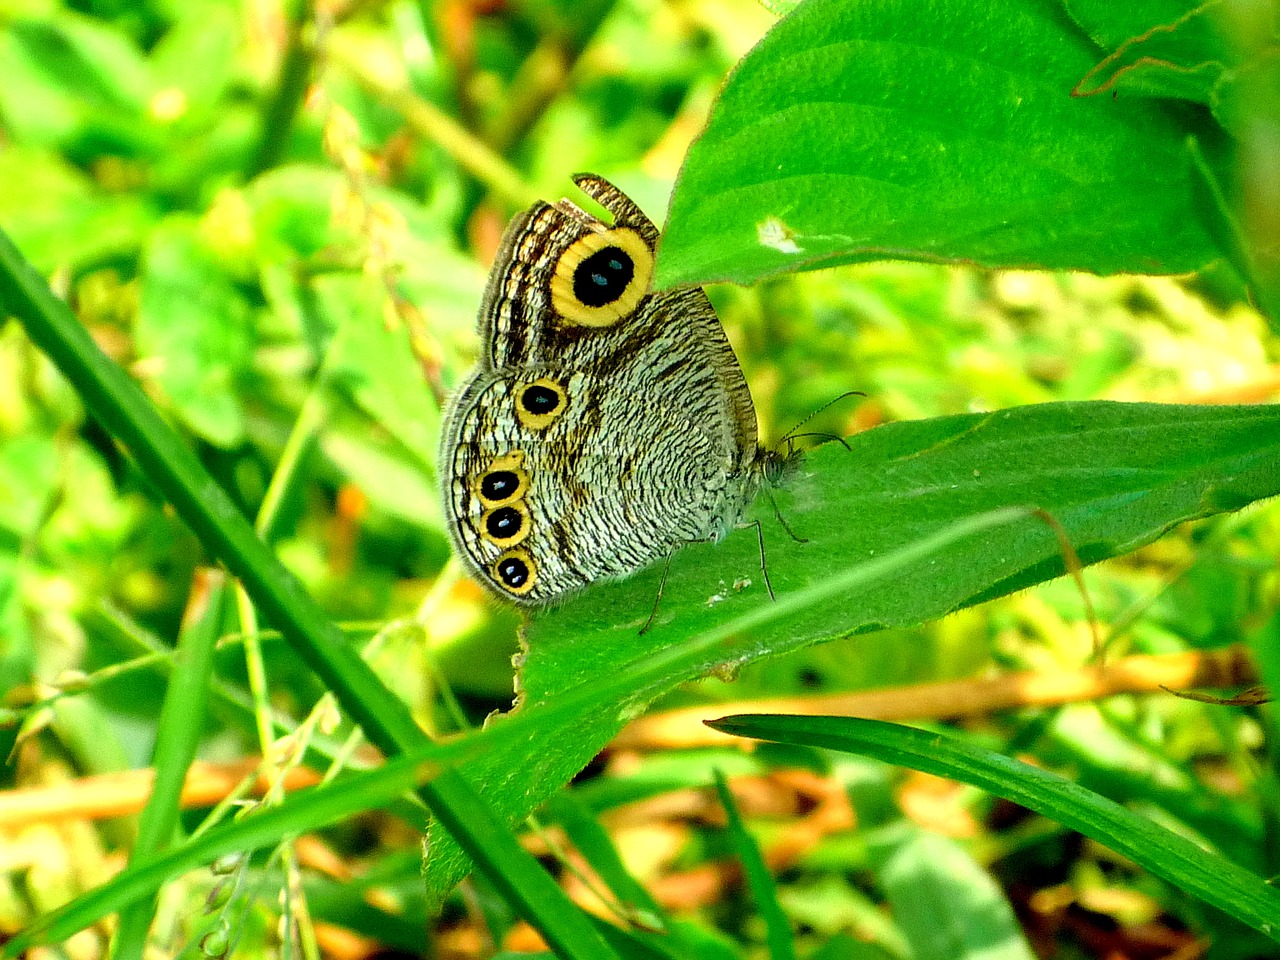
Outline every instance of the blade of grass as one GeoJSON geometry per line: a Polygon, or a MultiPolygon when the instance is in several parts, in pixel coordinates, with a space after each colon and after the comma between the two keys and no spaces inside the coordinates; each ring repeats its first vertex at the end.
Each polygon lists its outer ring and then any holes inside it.
{"type": "MultiPolygon", "coordinates": [[[[127,613],[107,601],[83,614],[83,620],[89,630],[109,637],[124,650],[133,651],[139,660],[166,679],[172,674],[174,651],[129,617],[127,613]]],[[[215,677],[205,689],[204,694],[219,722],[231,723],[245,732],[254,732],[256,721],[254,703],[243,690],[215,677]]],[[[313,751],[312,760],[332,760],[342,747],[342,743],[318,732],[310,741],[309,749],[313,751]]],[[[297,727],[299,721],[274,708],[271,716],[273,732],[278,736],[291,734],[297,727]]],[[[100,676],[104,671],[95,671],[94,678],[100,676]]]]}
{"type": "Polygon", "coordinates": [[[537,200],[538,196],[521,175],[504,157],[451,116],[429,101],[414,94],[411,89],[387,82],[365,66],[358,51],[339,34],[330,38],[327,53],[329,61],[344,69],[354,81],[387,106],[399,113],[413,131],[435,143],[460,166],[513,207],[521,208],[537,200]]]}
{"type": "MultiPolygon", "coordinates": [[[[173,669],[157,723],[157,737],[152,758],[155,774],[152,792],[140,816],[138,835],[129,859],[130,865],[143,861],[172,843],[178,824],[182,788],[203,731],[207,688],[211,678],[225,592],[225,576],[219,571],[210,571],[195,578],[186,620],[180,632],[173,669]]],[[[118,960],[141,960],[157,902],[154,892],[120,913],[118,930],[112,944],[112,956],[118,960]]]]}
{"type": "Polygon", "coordinates": [[[608,834],[584,802],[571,791],[565,790],[556,795],[547,805],[548,812],[562,828],[570,841],[604,883],[618,902],[608,905],[624,912],[628,919],[648,930],[666,931],[667,923],[661,907],[627,869],[608,834]]]}
{"type": "Polygon", "coordinates": [[[1104,797],[1048,771],[969,745],[955,737],[884,722],[857,718],[754,715],[736,715],[709,723],[724,733],[783,743],[812,746],[862,755],[973,785],[1026,807],[1102,843],[1157,876],[1212,905],[1275,940],[1280,941],[1280,892],[1252,873],[1104,797]]]}
{"type": "Polygon", "coordinates": [[[276,843],[281,836],[298,834],[319,828],[361,810],[381,808],[427,780],[438,768],[420,756],[394,759],[377,770],[352,775],[335,784],[298,791],[283,804],[210,829],[182,845],[156,855],[124,871],[109,882],[74,899],[56,909],[47,912],[0,949],[0,957],[15,959],[37,944],[61,942],[113,912],[125,908],[185,871],[196,869],[227,853],[242,853],[276,843]]]}
{"type": "Polygon", "coordinates": [[[797,960],[791,926],[778,900],[776,887],[758,845],[746,828],[723,773],[718,768],[715,772],[715,786],[727,818],[727,828],[758,910],[765,924],[770,960],[797,960]]]}
{"type": "Polygon", "coordinates": [[[448,830],[467,847],[467,838],[478,835],[495,837],[500,842],[487,844],[486,855],[491,858],[486,873],[488,879],[517,911],[527,917],[553,912],[558,923],[542,925],[539,930],[558,956],[596,960],[616,960],[617,954],[609,947],[588,916],[565,897],[560,905],[541,901],[542,892],[535,881],[548,876],[539,863],[524,850],[508,828],[460,775],[450,769],[436,779],[435,786],[445,802],[437,813],[448,830]]]}
{"type": "Polygon", "coordinates": [[[246,170],[246,179],[251,179],[277,165],[286,154],[294,124],[310,83],[315,57],[311,42],[304,37],[305,28],[314,18],[313,4],[308,0],[294,0],[288,12],[288,40],[275,88],[263,104],[258,141],[246,170]]]}
{"type": "Polygon", "coordinates": [[[1205,156],[1200,142],[1194,136],[1186,139],[1187,154],[1196,177],[1193,182],[1199,189],[1201,195],[1196,196],[1206,228],[1210,230],[1231,265],[1253,293],[1262,311],[1273,323],[1280,322],[1280,304],[1277,300],[1277,293],[1263,278],[1258,270],[1254,252],[1250,248],[1249,239],[1217,175],[1205,156]]]}

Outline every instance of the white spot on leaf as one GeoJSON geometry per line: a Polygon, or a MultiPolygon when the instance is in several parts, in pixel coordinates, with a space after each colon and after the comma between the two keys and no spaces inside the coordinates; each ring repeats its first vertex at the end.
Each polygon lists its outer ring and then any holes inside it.
{"type": "Polygon", "coordinates": [[[763,246],[769,247],[786,254],[796,254],[801,253],[802,249],[794,240],[794,233],[782,220],[771,216],[757,226],[757,230],[759,243],[763,246]]]}

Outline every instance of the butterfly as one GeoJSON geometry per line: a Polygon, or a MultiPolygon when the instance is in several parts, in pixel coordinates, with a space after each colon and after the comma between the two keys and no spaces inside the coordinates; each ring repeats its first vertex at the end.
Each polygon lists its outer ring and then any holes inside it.
{"type": "Polygon", "coordinates": [[[557,602],[597,580],[624,577],[694,542],[718,540],[736,525],[757,491],[793,458],[760,447],[753,402],[740,365],[702,288],[652,290],[658,229],[624,193],[600,176],[583,174],[574,183],[608,212],[613,222],[603,222],[567,200],[537,203],[510,222],[494,262],[477,321],[482,345],[477,365],[446,405],[440,462],[447,525],[458,554],[474,577],[501,597],[528,606],[557,602]]]}

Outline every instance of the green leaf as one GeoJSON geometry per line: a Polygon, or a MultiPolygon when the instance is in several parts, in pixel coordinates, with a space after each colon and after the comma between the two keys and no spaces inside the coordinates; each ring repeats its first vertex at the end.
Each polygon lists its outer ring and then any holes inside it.
{"type": "Polygon", "coordinates": [[[438,488],[434,485],[432,465],[424,464],[420,455],[407,453],[397,445],[375,442],[379,437],[366,419],[346,417],[341,423],[332,423],[319,442],[324,458],[340,470],[345,478],[359,488],[373,506],[387,511],[398,522],[408,522],[444,536],[438,488]]]}
{"type": "MultiPolygon", "coordinates": [[[[1280,609],[1251,636],[1251,645],[1258,662],[1262,678],[1267,689],[1274,691],[1280,689],[1280,609]]],[[[1273,709],[1262,712],[1268,724],[1272,738],[1280,737],[1280,720],[1273,709]]]]}
{"type": "MultiPolygon", "coordinates": [[[[915,625],[976,602],[1009,593],[1063,573],[1060,545],[1048,523],[1027,514],[1035,506],[1057,518],[1084,564],[1119,555],[1152,540],[1179,522],[1228,510],[1280,492],[1280,409],[1273,407],[1214,407],[1086,402],[1021,407],[999,412],[891,424],[849,439],[850,451],[833,442],[813,452],[776,497],[782,514],[807,543],[793,543],[779,528],[766,501],[753,509],[764,525],[769,571],[778,599],[771,603],[764,588],[755,529],[739,530],[720,543],[689,546],[673,556],[654,628],[641,635],[663,579],[662,563],[621,582],[597,584],[571,603],[534,615],[527,629],[519,682],[523,710],[562,705],[569,691],[592,691],[565,720],[547,721],[525,737],[485,752],[466,772],[513,821],[526,815],[586,764],[631,715],[682,682],[715,673],[730,675],[741,664],[816,642],[882,628],[915,625]],[[1010,506],[1023,508],[996,533],[979,519],[1010,506]]],[[[433,837],[427,883],[438,896],[466,872],[467,866],[444,838],[433,837]]]]}
{"type": "Polygon", "coordinates": [[[180,121],[216,108],[222,95],[233,81],[239,66],[237,56],[242,40],[240,34],[241,20],[229,6],[221,4],[189,4],[176,5],[172,12],[179,18],[150,53],[150,67],[157,91],[165,94],[180,93],[181,100],[172,104],[174,119],[180,121]]]}
{"type": "MultiPolygon", "coordinates": [[[[36,650],[29,617],[23,601],[22,587],[27,565],[19,550],[20,544],[13,541],[6,534],[0,542],[0,639],[0,689],[12,690],[31,680],[36,664],[36,650]]],[[[12,743],[5,733],[5,743],[12,743]]]]}
{"type": "Polygon", "coordinates": [[[360,241],[351,228],[343,229],[334,216],[335,203],[349,192],[349,187],[337,171],[298,164],[277,168],[253,180],[245,189],[244,196],[251,213],[257,257],[261,263],[294,262],[298,259],[317,255],[330,246],[338,250],[353,250],[360,241]]]}
{"type": "Polygon", "coordinates": [[[1074,22],[1107,53],[1112,52],[1150,30],[1153,25],[1174,23],[1196,10],[1200,5],[1200,0],[1141,0],[1137,2],[1118,4],[1105,0],[1063,0],[1063,7],[1074,22]]]}
{"type": "Polygon", "coordinates": [[[36,428],[17,433],[6,432],[4,444],[0,444],[0,539],[11,542],[16,547],[34,535],[45,520],[58,479],[59,465],[58,458],[59,452],[52,438],[36,428]]]}
{"type": "Polygon", "coordinates": [[[886,954],[874,946],[843,933],[839,933],[828,940],[817,952],[810,955],[807,960],[886,960],[886,954]]]}
{"type": "Polygon", "coordinates": [[[137,349],[179,415],[194,430],[218,446],[229,447],[240,441],[246,428],[236,383],[250,362],[253,340],[248,307],[224,272],[205,253],[192,222],[178,215],[163,222],[151,235],[142,272],[139,311],[135,331],[137,349]]]}
{"type": "Polygon", "coordinates": [[[15,242],[40,269],[47,272],[64,265],[78,270],[84,264],[122,255],[136,255],[157,215],[149,200],[134,194],[110,194],[99,191],[90,179],[64,159],[60,154],[41,148],[7,144],[0,152],[0,222],[10,229],[15,242]]]}
{"type": "Polygon", "coordinates": [[[903,0],[808,0],[769,33],[732,74],[703,133],[686,158],[671,204],[658,267],[659,285],[727,280],[745,284],[778,273],[887,258],[1113,272],[1173,273],[1197,269],[1220,255],[1195,214],[1183,141],[1193,133],[1209,141],[1217,130],[1203,113],[1173,112],[1157,100],[1069,95],[1102,56],[1052,4],[924,4],[903,0]]]}
{"type": "Polygon", "coordinates": [[[74,149],[92,144],[92,149],[129,155],[151,152],[160,140],[143,120],[151,88],[149,72],[140,52],[122,34],[90,18],[64,13],[48,19],[18,18],[0,30],[0,73],[6,80],[0,87],[0,113],[16,138],[29,144],[56,145],[74,149]]]}
{"type": "Polygon", "coordinates": [[[895,921],[909,943],[915,960],[1034,960],[1035,955],[1026,942],[1016,916],[1000,888],[960,845],[949,839],[910,827],[905,831],[887,831],[871,842],[873,856],[877,857],[876,876],[890,903],[895,921]]]}
{"type": "Polygon", "coordinates": [[[439,439],[439,408],[425,387],[423,370],[410,348],[410,333],[401,321],[392,326],[384,314],[385,291],[366,278],[346,276],[320,279],[317,283],[317,294],[340,324],[331,347],[331,372],[336,383],[346,388],[355,403],[369,415],[372,422],[389,431],[416,457],[429,482],[434,482],[434,468],[439,439]],[[343,301],[354,309],[340,312],[337,308],[343,301]]]}
{"type": "Polygon", "coordinates": [[[1115,52],[1100,63],[1081,81],[1076,91],[1079,95],[1091,95],[1113,90],[1147,96],[1163,96],[1209,104],[1216,84],[1239,59],[1239,55],[1221,32],[1222,9],[1219,0],[1212,0],[1169,23],[1159,23],[1123,43],[1115,52]]]}
{"type": "Polygon", "coordinates": [[[1236,211],[1229,219],[1241,223],[1246,243],[1245,265],[1241,267],[1239,251],[1229,247],[1234,265],[1251,284],[1253,296],[1275,330],[1280,324],[1280,256],[1276,242],[1275,212],[1280,206],[1280,178],[1275,177],[1275,131],[1280,122],[1280,57],[1276,49],[1274,20],[1260,9],[1231,5],[1225,11],[1231,14],[1230,25],[1246,54],[1237,69],[1225,74],[1214,92],[1213,112],[1216,119],[1239,140],[1239,166],[1232,177],[1217,176],[1213,179],[1227,187],[1218,205],[1226,206],[1228,197],[1235,202],[1236,211]]]}
{"type": "Polygon", "coordinates": [[[964,743],[954,737],[883,722],[856,718],[744,715],[717,720],[711,725],[725,733],[860,754],[973,785],[1031,809],[1100,842],[1162,878],[1280,942],[1280,891],[1228,860],[1053,773],[964,743]]]}

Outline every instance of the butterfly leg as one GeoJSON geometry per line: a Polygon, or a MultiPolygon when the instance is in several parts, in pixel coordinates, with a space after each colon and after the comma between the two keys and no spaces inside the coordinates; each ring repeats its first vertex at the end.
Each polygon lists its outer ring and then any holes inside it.
{"type": "MultiPolygon", "coordinates": [[[[795,542],[800,543],[809,543],[808,538],[801,537],[796,534],[784,518],[779,509],[771,489],[766,486],[765,491],[777,520],[782,527],[795,542]]],[[[759,528],[758,520],[755,525],[759,528]]],[[[763,543],[761,549],[763,557],[763,543]]]]}
{"type": "Polygon", "coordinates": [[[674,549],[667,554],[663,572],[651,611],[647,620],[638,633],[641,635],[645,634],[651,627],[656,617],[665,588],[670,568],[672,558],[675,553],[674,549]]]}
{"type": "Polygon", "coordinates": [[[771,600],[776,601],[776,597],[768,574],[765,545],[764,542],[762,525],[759,520],[754,520],[748,525],[756,527],[761,563],[761,568],[763,577],[767,591],[771,600]]]}

